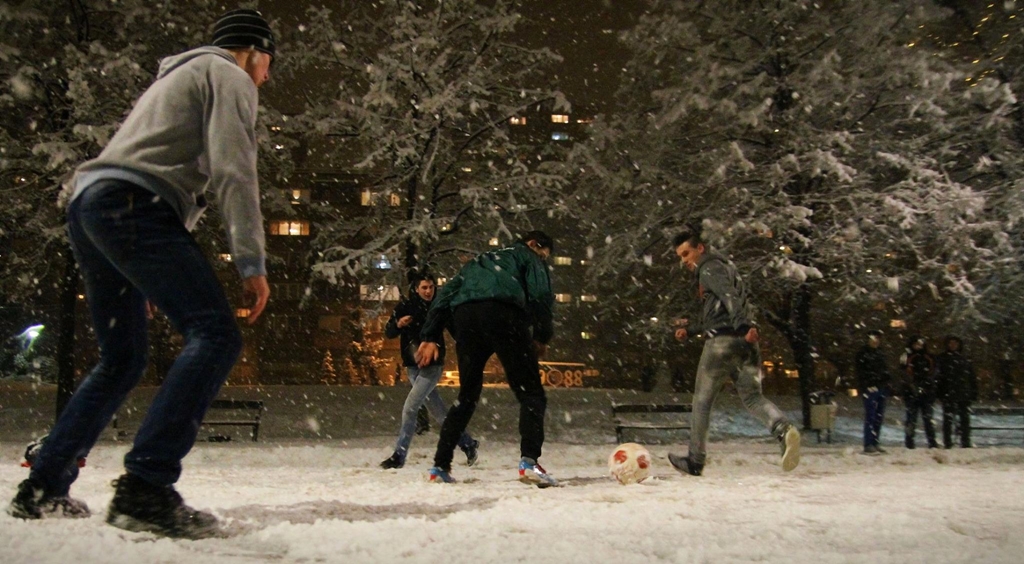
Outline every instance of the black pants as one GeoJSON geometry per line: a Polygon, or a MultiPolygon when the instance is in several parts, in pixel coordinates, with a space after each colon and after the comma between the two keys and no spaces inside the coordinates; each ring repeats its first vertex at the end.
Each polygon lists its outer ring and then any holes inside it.
{"type": "Polygon", "coordinates": [[[454,316],[460,387],[458,399],[450,409],[442,427],[435,457],[435,466],[450,470],[455,448],[461,436],[466,429],[480,399],[485,363],[496,353],[505,371],[507,382],[520,404],[519,430],[521,438],[521,456],[536,459],[540,458],[544,436],[544,419],[546,408],[546,396],[541,382],[538,361],[525,312],[515,306],[495,301],[465,303],[456,308],[454,316]]]}
{"type": "Polygon", "coordinates": [[[953,433],[954,419],[959,418],[960,445],[964,448],[971,448],[970,435],[970,402],[964,401],[947,400],[942,402],[943,410],[943,440],[945,448],[951,448],[953,444],[953,433]]]}
{"type": "Polygon", "coordinates": [[[906,409],[905,432],[905,444],[907,448],[915,448],[915,433],[917,417],[919,412],[923,421],[926,436],[929,448],[934,448],[938,446],[936,439],[936,431],[933,419],[933,410],[934,398],[925,396],[910,396],[905,397],[906,409]]]}

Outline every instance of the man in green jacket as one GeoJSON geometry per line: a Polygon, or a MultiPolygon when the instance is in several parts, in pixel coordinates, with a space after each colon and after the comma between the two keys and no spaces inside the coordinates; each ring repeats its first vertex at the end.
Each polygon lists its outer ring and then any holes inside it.
{"type": "Polygon", "coordinates": [[[538,358],[543,356],[552,335],[552,309],[554,301],[546,259],[553,248],[552,238],[540,231],[531,231],[513,246],[480,254],[461,268],[459,273],[443,287],[430,309],[420,335],[421,341],[416,356],[420,367],[428,366],[437,357],[445,325],[449,324],[457,345],[460,387],[459,397],[444,420],[435,456],[434,466],[429,472],[429,481],[447,483],[455,482],[450,473],[454,451],[476,408],[482,391],[484,366],[490,357],[496,353],[506,373],[506,378],[520,405],[521,460],[519,466],[520,481],[542,487],[559,485],[538,463],[544,438],[544,421],[546,398],[540,377],[538,358]]]}

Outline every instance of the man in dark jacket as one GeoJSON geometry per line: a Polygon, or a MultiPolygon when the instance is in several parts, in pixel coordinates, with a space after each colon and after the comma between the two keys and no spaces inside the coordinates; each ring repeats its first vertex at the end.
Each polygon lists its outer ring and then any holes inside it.
{"type": "Polygon", "coordinates": [[[951,336],[946,338],[946,351],[937,357],[937,385],[938,395],[943,407],[943,437],[944,447],[948,449],[952,447],[952,434],[954,417],[959,417],[960,443],[963,448],[971,448],[970,433],[971,428],[970,417],[970,404],[978,399],[978,383],[973,364],[963,354],[962,341],[957,337],[951,336]]]}
{"type": "Polygon", "coordinates": [[[690,334],[704,333],[706,340],[698,368],[693,401],[692,425],[688,455],[684,456],[669,454],[670,463],[682,473],[700,476],[704,467],[711,409],[718,393],[727,382],[731,380],[748,411],[763,422],[780,444],[782,455],[781,464],[784,471],[792,471],[799,464],[800,434],[778,407],[763,396],[761,385],[759,335],[754,320],[754,313],[745,284],[732,263],[721,255],[710,251],[702,240],[698,229],[691,228],[674,237],[673,243],[676,253],[686,267],[695,272],[698,280],[698,296],[703,302],[703,316],[698,324],[681,319],[675,334],[676,340],[685,341],[690,334]]]}
{"type": "Polygon", "coordinates": [[[890,374],[885,357],[879,349],[881,341],[881,332],[876,330],[868,333],[868,342],[858,352],[855,359],[855,370],[858,386],[858,392],[863,398],[865,414],[863,437],[864,454],[880,454],[886,452],[880,447],[879,440],[880,432],[884,418],[885,402],[889,387],[890,374]]]}
{"type": "Polygon", "coordinates": [[[553,240],[543,232],[531,231],[513,246],[479,255],[463,266],[459,273],[445,285],[431,307],[421,333],[421,342],[416,355],[420,367],[429,365],[437,358],[446,319],[453,322],[458,355],[460,390],[458,400],[449,412],[442,427],[434,461],[428,477],[433,482],[455,482],[450,474],[454,448],[474,413],[482,391],[484,365],[492,355],[497,354],[510,387],[520,404],[521,457],[519,475],[521,481],[543,487],[559,485],[538,463],[544,439],[545,393],[541,382],[538,358],[543,356],[552,335],[552,309],[554,301],[546,260],[553,247],[553,240]]]}
{"type": "Polygon", "coordinates": [[[905,444],[908,449],[915,449],[915,432],[918,411],[923,421],[929,448],[938,448],[933,417],[933,406],[936,396],[935,362],[933,357],[928,353],[925,338],[918,336],[910,338],[907,355],[902,364],[905,378],[903,391],[906,408],[905,433],[905,444]]]}
{"type": "MultiPolygon", "coordinates": [[[[412,388],[403,406],[401,429],[392,455],[379,465],[386,469],[396,469],[404,466],[409,446],[417,426],[417,413],[424,403],[439,425],[443,425],[447,409],[436,388],[443,373],[445,352],[445,347],[443,339],[438,343],[439,355],[431,364],[422,368],[417,365],[415,353],[420,343],[420,333],[435,293],[436,283],[432,275],[420,275],[414,279],[408,298],[397,304],[383,331],[388,339],[400,337],[401,355],[412,388]]],[[[468,465],[472,466],[477,460],[477,442],[465,431],[460,438],[459,445],[466,454],[468,465]]]]}

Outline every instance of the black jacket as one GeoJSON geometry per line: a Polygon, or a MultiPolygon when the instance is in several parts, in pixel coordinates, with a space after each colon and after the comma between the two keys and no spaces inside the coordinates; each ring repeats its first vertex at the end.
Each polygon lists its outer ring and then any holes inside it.
{"type": "Polygon", "coordinates": [[[859,393],[863,395],[868,388],[874,387],[884,391],[888,387],[891,375],[884,356],[880,349],[864,345],[856,355],[855,360],[855,371],[859,393]]]}
{"type": "Polygon", "coordinates": [[[945,402],[972,402],[978,399],[978,383],[973,364],[962,353],[962,342],[960,349],[956,352],[948,351],[938,356],[937,361],[937,385],[938,397],[945,402]]]}
{"type": "MultiPolygon", "coordinates": [[[[425,301],[413,291],[409,298],[404,299],[397,304],[384,329],[385,336],[392,339],[400,336],[401,353],[403,364],[408,367],[417,365],[414,355],[420,343],[420,332],[426,319],[431,303],[425,301]],[[400,329],[397,324],[399,319],[410,314],[413,318],[411,323],[400,329]]],[[[445,344],[442,336],[437,342],[439,349],[439,356],[431,365],[443,364],[445,356],[445,344]]]]}
{"type": "Polygon", "coordinates": [[[908,355],[904,368],[905,372],[904,393],[907,397],[935,400],[936,395],[935,361],[933,356],[924,351],[912,351],[908,355]]]}

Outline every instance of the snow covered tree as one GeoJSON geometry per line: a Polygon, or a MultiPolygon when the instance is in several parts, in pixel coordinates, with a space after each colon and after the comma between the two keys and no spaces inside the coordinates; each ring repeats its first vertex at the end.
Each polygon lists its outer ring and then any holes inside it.
{"type": "Polygon", "coordinates": [[[1013,173],[1019,166],[1019,144],[1013,133],[1016,98],[1007,84],[990,76],[969,84],[955,62],[936,57],[921,33],[950,15],[929,2],[750,2],[724,0],[686,3],[654,0],[637,26],[622,37],[633,55],[620,96],[622,113],[595,125],[592,141],[573,156],[584,172],[578,194],[583,224],[592,226],[595,245],[595,275],[614,282],[644,314],[637,318],[669,318],[694,298],[678,280],[680,272],[654,267],[654,257],[666,252],[667,238],[687,221],[698,221],[712,245],[732,256],[747,277],[765,317],[787,340],[799,369],[805,424],[809,423],[808,395],[814,378],[813,300],[825,301],[833,314],[893,300],[943,300],[942,313],[954,319],[985,319],[977,303],[1018,253],[1009,230],[1021,209],[1013,173]]]}
{"type": "Polygon", "coordinates": [[[523,48],[514,32],[522,19],[511,2],[480,3],[470,0],[415,2],[385,0],[373,3],[359,2],[341,14],[325,7],[312,7],[292,43],[301,46],[289,59],[290,72],[302,77],[317,73],[333,77],[331,81],[308,86],[304,111],[287,122],[286,131],[306,134],[309,161],[333,168],[346,168],[360,174],[365,215],[339,218],[322,223],[317,243],[323,258],[314,268],[325,275],[361,273],[363,281],[378,275],[405,286],[393,278],[396,272],[407,274],[447,259],[454,266],[453,254],[477,252],[494,236],[507,242],[521,229],[530,225],[529,214],[538,210],[558,212],[564,207],[562,189],[567,181],[549,143],[535,144],[509,134],[509,120],[540,104],[567,111],[569,103],[557,92],[544,87],[543,70],[559,58],[548,50],[523,48]],[[386,261],[387,269],[364,268],[386,261]]]}

